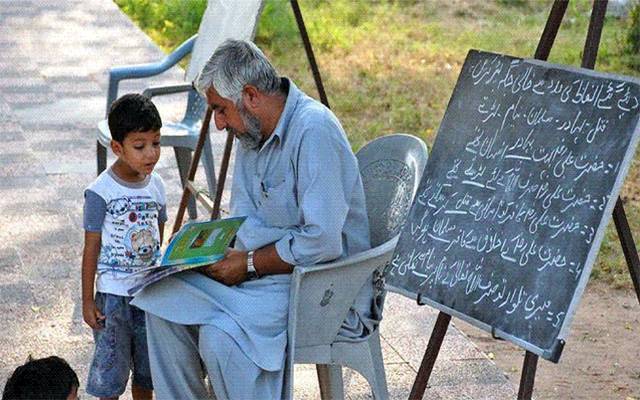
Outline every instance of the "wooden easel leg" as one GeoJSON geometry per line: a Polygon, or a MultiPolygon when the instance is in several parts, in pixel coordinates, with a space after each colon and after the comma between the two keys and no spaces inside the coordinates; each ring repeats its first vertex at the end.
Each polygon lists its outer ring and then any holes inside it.
{"type": "Polygon", "coordinates": [[[628,222],[621,199],[619,197],[614,208],[613,217],[618,235],[631,277],[638,300],[640,303],[640,261],[628,222]]]}
{"type": "Polygon", "coordinates": [[[555,0],[548,18],[543,32],[535,52],[534,58],[541,60],[547,60],[556,37],[561,23],[568,5],[568,0],[555,0]]]}
{"type": "Polygon", "coordinates": [[[518,395],[517,400],[530,400],[532,397],[536,371],[538,356],[528,351],[527,351],[525,356],[518,395]]]}
{"type": "Polygon", "coordinates": [[[594,0],[587,35],[583,49],[583,55],[581,67],[591,69],[595,67],[596,60],[600,42],[608,0],[594,0]]]}
{"type": "MultiPolygon", "coordinates": [[[[639,303],[640,301],[640,260],[636,247],[621,199],[618,197],[613,213],[613,217],[617,232],[634,287],[639,303]]],[[[603,27],[608,0],[601,0],[599,1],[594,1],[592,11],[588,32],[583,51],[583,57],[581,66],[585,68],[593,69],[595,65],[603,27]]]]}
{"type": "Polygon", "coordinates": [[[307,32],[300,8],[297,0],[292,0],[290,1],[304,46],[314,79],[319,95],[321,101],[326,107],[330,108],[318,67],[315,58],[313,50],[307,32]]]}
{"type": "Polygon", "coordinates": [[[220,168],[218,181],[217,188],[214,201],[214,205],[211,216],[212,220],[220,218],[220,211],[221,201],[227,176],[227,172],[232,150],[234,137],[233,133],[228,132],[223,155],[222,162],[220,168]]]}
{"type": "MultiPolygon", "coordinates": [[[[192,159],[191,150],[187,148],[181,147],[173,147],[179,172],[181,183],[183,190],[186,190],[186,184],[189,179],[188,175],[190,166],[192,163],[192,159]]],[[[187,207],[190,220],[191,219],[197,219],[197,209],[195,199],[192,195],[188,200],[187,207]]],[[[198,160],[195,161],[197,164],[198,160]]]]}
{"type": "Polygon", "coordinates": [[[450,322],[451,316],[441,311],[438,316],[422,361],[411,391],[409,398],[411,400],[421,400],[425,391],[442,343],[450,322]]]}
{"type": "MultiPolygon", "coordinates": [[[[213,110],[211,107],[207,107],[198,139],[197,145],[192,157],[187,177],[187,180],[191,181],[194,179],[205,141],[206,135],[209,135],[209,126],[213,114],[213,110]]],[[[182,225],[184,214],[190,200],[193,197],[189,189],[184,188],[183,192],[174,224],[172,233],[176,233],[182,225]]]]}
{"type": "Polygon", "coordinates": [[[97,164],[97,175],[98,175],[103,172],[106,168],[107,154],[107,149],[101,145],[102,144],[98,141],[96,142],[96,146],[97,154],[96,152],[97,164]]]}

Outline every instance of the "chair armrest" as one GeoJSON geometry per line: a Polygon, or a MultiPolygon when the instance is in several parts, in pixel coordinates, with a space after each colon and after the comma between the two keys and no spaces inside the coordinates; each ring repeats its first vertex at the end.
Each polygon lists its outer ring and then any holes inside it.
{"type": "Polygon", "coordinates": [[[331,263],[308,266],[296,266],[292,274],[289,317],[290,338],[295,338],[295,347],[302,347],[329,344],[333,342],[355,299],[363,285],[369,280],[376,269],[384,267],[390,261],[398,240],[398,236],[375,248],[331,263]]]}
{"type": "Polygon", "coordinates": [[[193,89],[192,84],[183,83],[183,84],[170,85],[166,86],[157,86],[149,87],[142,92],[143,95],[149,98],[156,97],[154,96],[168,95],[178,93],[187,92],[193,89]]]}
{"type": "Polygon", "coordinates": [[[114,67],[109,70],[109,78],[106,113],[108,112],[112,102],[117,98],[118,87],[120,80],[131,79],[139,79],[157,75],[167,70],[176,64],[192,51],[197,35],[194,35],[179,46],[175,50],[160,61],[155,63],[140,64],[114,67]]]}

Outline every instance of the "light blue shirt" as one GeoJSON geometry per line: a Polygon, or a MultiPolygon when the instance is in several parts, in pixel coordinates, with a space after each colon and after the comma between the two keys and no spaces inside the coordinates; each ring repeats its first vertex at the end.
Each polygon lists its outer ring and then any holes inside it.
{"type": "MultiPolygon", "coordinates": [[[[240,249],[256,249],[274,243],[280,258],[293,265],[306,265],[329,261],[370,249],[369,231],[364,192],[357,163],[341,125],[330,110],[301,92],[287,79],[289,88],[286,103],[275,130],[259,150],[251,150],[237,145],[231,201],[232,216],[248,216],[237,235],[236,247],[240,249]]],[[[133,300],[132,304],[163,319],[186,325],[211,325],[227,333],[251,362],[265,371],[280,371],[268,381],[276,388],[282,387],[287,340],[287,327],[290,274],[269,275],[234,286],[227,286],[196,273],[184,272],[164,279],[146,288],[133,300]]],[[[377,325],[379,317],[373,297],[373,284],[367,283],[360,291],[338,334],[337,340],[363,340],[377,325]]],[[[207,342],[208,338],[200,337],[201,344],[207,342]]],[[[219,343],[211,343],[214,350],[219,343]]],[[[194,359],[194,369],[199,363],[194,359]]],[[[151,347],[152,354],[157,350],[151,347]]]]}
{"type": "Polygon", "coordinates": [[[292,265],[307,265],[330,261],[341,257],[358,253],[370,248],[369,228],[363,187],[357,163],[344,131],[334,114],[326,107],[304,94],[290,81],[286,80],[289,88],[285,106],[274,131],[259,150],[245,148],[239,144],[237,148],[231,199],[231,214],[248,217],[237,234],[236,248],[253,250],[275,242],[277,252],[281,259],[292,265]]]}

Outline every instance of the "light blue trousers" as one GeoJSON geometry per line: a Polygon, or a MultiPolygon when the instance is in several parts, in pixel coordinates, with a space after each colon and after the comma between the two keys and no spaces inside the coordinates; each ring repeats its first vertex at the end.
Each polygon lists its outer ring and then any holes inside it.
{"type": "Polygon", "coordinates": [[[233,339],[228,334],[212,325],[182,325],[165,320],[147,312],[147,335],[150,364],[156,400],[193,399],[244,400],[263,399],[281,399],[284,371],[269,372],[261,369],[247,357],[233,339]],[[207,372],[215,395],[213,395],[205,380],[207,372]]]}

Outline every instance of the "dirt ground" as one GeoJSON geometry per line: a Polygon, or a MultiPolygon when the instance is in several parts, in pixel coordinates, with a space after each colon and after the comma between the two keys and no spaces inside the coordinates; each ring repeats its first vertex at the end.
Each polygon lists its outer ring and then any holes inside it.
{"type": "MultiPolygon", "coordinates": [[[[555,364],[542,359],[538,363],[534,391],[535,399],[612,399],[635,400],[640,398],[640,307],[633,289],[614,289],[604,283],[590,283],[583,297],[571,327],[571,332],[559,363],[555,364]]],[[[525,352],[509,342],[491,339],[491,335],[457,319],[454,324],[464,332],[508,374],[510,379],[517,385],[519,381],[525,352]]]]}

